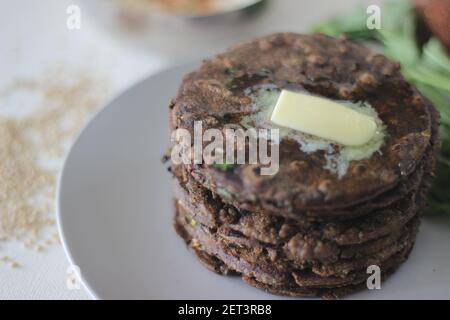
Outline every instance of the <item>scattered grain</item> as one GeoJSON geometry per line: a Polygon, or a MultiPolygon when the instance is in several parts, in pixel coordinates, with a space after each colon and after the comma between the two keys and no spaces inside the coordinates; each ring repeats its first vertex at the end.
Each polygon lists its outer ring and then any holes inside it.
{"type": "MultiPolygon", "coordinates": [[[[0,241],[10,241],[15,240],[21,242],[25,248],[31,248],[49,232],[55,244],[59,239],[55,225],[53,205],[54,201],[56,178],[68,146],[92,113],[100,107],[106,96],[105,82],[83,72],[68,72],[64,70],[53,70],[41,79],[18,79],[0,89],[0,182],[0,241]],[[28,103],[28,97],[37,97],[27,105],[14,103],[19,95],[27,99],[18,99],[28,103]],[[20,117],[11,115],[11,111],[19,111],[20,117]],[[30,112],[22,114],[22,109],[30,112]]],[[[45,250],[41,244],[34,247],[38,251],[45,250]]],[[[8,261],[6,257],[1,257],[0,261],[8,261]]],[[[14,262],[17,268],[19,262],[14,262]]],[[[54,243],[50,240],[47,244],[54,243]]]]}

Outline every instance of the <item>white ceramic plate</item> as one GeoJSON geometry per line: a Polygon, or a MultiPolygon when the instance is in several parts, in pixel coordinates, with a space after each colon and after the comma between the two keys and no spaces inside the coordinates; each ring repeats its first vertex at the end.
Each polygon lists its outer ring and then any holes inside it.
{"type": "MultiPolygon", "coordinates": [[[[168,70],[151,77],[131,88],[106,106],[82,132],[67,158],[60,180],[58,198],[58,222],[64,246],[71,263],[80,267],[83,284],[94,298],[109,299],[267,299],[278,298],[246,285],[238,278],[218,276],[202,267],[175,233],[172,227],[172,215],[170,177],[160,160],[169,142],[167,124],[169,100],[173,97],[183,74],[192,69],[194,65],[186,65],[168,70]]],[[[423,224],[414,249],[409,260],[383,285],[381,290],[360,292],[349,297],[361,299],[450,298],[450,218],[427,218],[423,224]]]]}

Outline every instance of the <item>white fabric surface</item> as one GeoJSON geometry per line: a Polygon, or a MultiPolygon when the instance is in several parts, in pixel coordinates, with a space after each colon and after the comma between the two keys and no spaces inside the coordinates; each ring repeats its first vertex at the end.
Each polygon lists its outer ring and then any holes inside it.
{"type": "MultiPolygon", "coordinates": [[[[131,50],[107,36],[98,27],[82,14],[82,30],[70,31],[66,28],[66,8],[72,2],[59,0],[4,0],[1,1],[0,22],[0,88],[19,77],[32,78],[42,77],[49,69],[60,68],[69,71],[83,70],[88,69],[90,74],[97,75],[111,82],[108,96],[114,96],[136,81],[150,73],[165,66],[165,60],[155,55],[131,50]]],[[[61,245],[55,245],[41,253],[23,248],[21,242],[0,242],[0,254],[12,257],[20,263],[22,267],[13,269],[4,263],[0,263],[0,299],[84,299],[89,298],[83,289],[69,290],[66,285],[68,263],[61,245]]]]}

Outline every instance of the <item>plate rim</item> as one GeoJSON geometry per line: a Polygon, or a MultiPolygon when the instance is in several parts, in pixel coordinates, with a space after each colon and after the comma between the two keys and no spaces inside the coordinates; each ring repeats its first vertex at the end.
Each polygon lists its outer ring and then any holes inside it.
{"type": "MultiPolygon", "coordinates": [[[[79,132],[77,133],[64,158],[59,172],[57,176],[57,180],[55,198],[55,203],[54,201],[57,228],[64,253],[69,262],[70,266],[78,266],[71,252],[69,244],[67,240],[63,225],[61,193],[64,182],[64,177],[67,172],[67,165],[69,160],[73,154],[75,146],[79,143],[80,139],[102,114],[107,111],[112,104],[126,93],[132,90],[152,78],[156,78],[161,75],[168,72],[179,68],[194,67],[202,60],[197,59],[182,63],[166,66],[154,72],[135,81],[130,85],[121,90],[108,99],[102,105],[99,109],[89,116],[85,124],[79,132]]],[[[78,279],[90,298],[96,300],[101,300],[106,299],[101,297],[91,285],[84,278],[82,273],[78,274],[78,279]]]]}

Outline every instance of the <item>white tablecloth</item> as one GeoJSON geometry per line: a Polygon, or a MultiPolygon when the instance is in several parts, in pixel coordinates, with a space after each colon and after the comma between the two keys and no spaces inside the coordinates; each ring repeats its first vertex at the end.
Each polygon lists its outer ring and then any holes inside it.
{"type": "MultiPolygon", "coordinates": [[[[89,74],[108,80],[106,98],[108,99],[148,74],[164,67],[166,60],[148,52],[132,51],[109,37],[82,13],[82,29],[70,31],[66,28],[67,6],[72,2],[59,0],[15,0],[13,1],[1,1],[0,24],[0,88],[12,83],[17,78],[41,79],[51,70],[59,68],[70,74],[77,74],[78,70],[89,70],[89,74]]],[[[11,268],[8,264],[0,263],[0,299],[85,299],[89,297],[83,289],[69,290],[66,285],[68,263],[61,245],[51,246],[42,253],[23,248],[21,241],[15,242],[0,242],[0,253],[13,258],[21,264],[20,268],[11,268]]]]}

